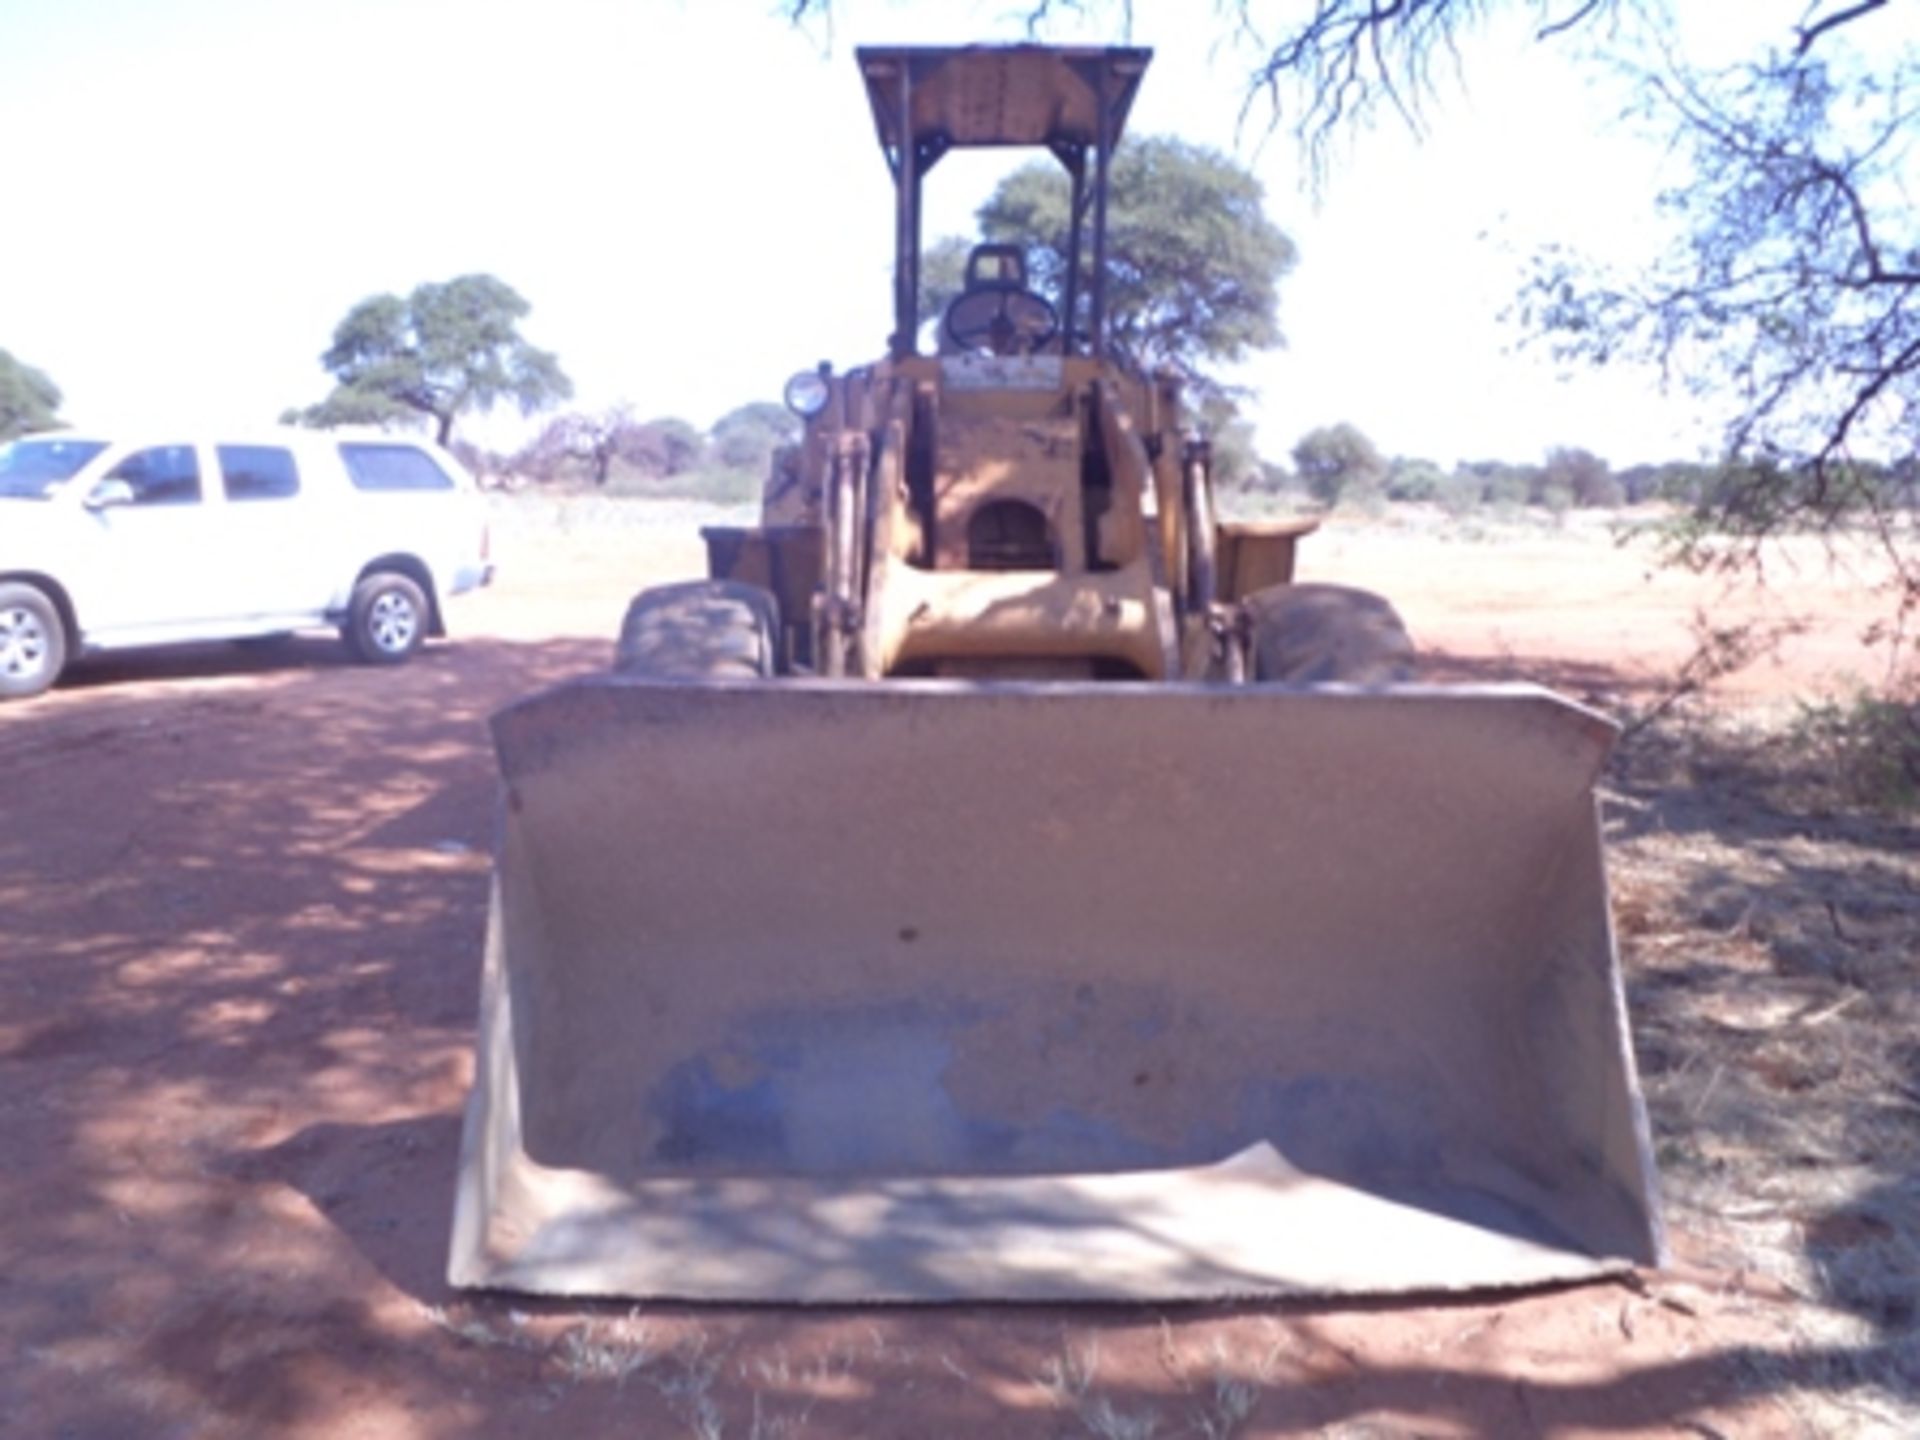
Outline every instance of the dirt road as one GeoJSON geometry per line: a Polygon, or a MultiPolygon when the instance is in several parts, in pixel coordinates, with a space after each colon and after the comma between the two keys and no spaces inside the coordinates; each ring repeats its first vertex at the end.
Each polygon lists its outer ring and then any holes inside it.
{"type": "MultiPolygon", "coordinates": [[[[397,672],[350,667],[328,639],[301,639],[266,655],[218,647],[92,666],[48,698],[0,711],[0,1155],[0,1433],[11,1436],[735,1436],[1774,1435],[1895,1433],[1920,1381],[1910,1313],[1872,1313],[1802,1279],[1809,1232],[1790,1228],[1776,1265],[1720,1224],[1684,1153],[1675,1271],[1621,1284],[1419,1307],[1266,1305],[1237,1308],[808,1311],[559,1305],[450,1294],[442,1280],[458,1123],[468,1075],[494,789],[485,716],[527,690],[604,664],[621,603],[639,583],[697,571],[700,551],[687,517],[589,530],[560,526],[528,507],[525,531],[504,540],[502,584],[452,612],[458,637],[397,672]]],[[[1712,1008],[1681,962],[1705,954],[1766,992],[1842,1006],[1820,1035],[1912,1023],[1911,987],[1786,977],[1765,953],[1727,954],[1738,913],[1704,913],[1683,852],[1714,829],[1673,830],[1667,779],[1625,783],[1624,931],[1656,1006],[1642,1030],[1665,1154],[1691,1142],[1743,1083],[1694,1053],[1733,1012],[1712,1008]],[[1707,1006],[1692,1031],[1679,1001],[1707,1006]]],[[[1581,578],[1556,623],[1514,600],[1575,562],[1551,543],[1524,584],[1478,549],[1452,576],[1413,570],[1411,541],[1386,537],[1414,629],[1467,674],[1540,664],[1596,691],[1638,684],[1685,641],[1686,594],[1641,613],[1641,629],[1601,641],[1582,628],[1581,578]]],[[[1917,884],[1898,827],[1860,839],[1885,870],[1873,913],[1835,912],[1884,959],[1918,934],[1897,901],[1917,884]]],[[[1915,1234],[1886,1212],[1827,1207],[1861,1227],[1848,1252],[1916,1259],[1915,1234]]],[[[1895,1117],[1866,1178],[1911,1172],[1920,1127],[1895,1117]]],[[[1333,536],[1322,577],[1356,567],[1357,546],[1333,536]]],[[[1767,1175],[1774,1160],[1752,1146],[1728,1163],[1767,1175]]]]}

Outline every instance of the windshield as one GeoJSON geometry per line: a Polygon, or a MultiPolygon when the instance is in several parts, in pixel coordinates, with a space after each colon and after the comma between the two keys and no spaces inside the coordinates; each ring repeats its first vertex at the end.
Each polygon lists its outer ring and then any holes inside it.
{"type": "Polygon", "coordinates": [[[44,437],[21,439],[0,446],[0,497],[42,499],[47,497],[58,484],[70,478],[88,462],[106,448],[105,442],[67,438],[44,437]]]}

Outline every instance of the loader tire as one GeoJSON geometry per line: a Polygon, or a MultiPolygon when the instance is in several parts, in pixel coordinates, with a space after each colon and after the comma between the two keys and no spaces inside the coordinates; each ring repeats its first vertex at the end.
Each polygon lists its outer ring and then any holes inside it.
{"type": "Polygon", "coordinates": [[[630,602],[615,649],[614,673],[660,679],[764,678],[777,674],[779,622],[777,602],[767,590],[741,582],[710,580],[654,587],[641,592],[630,602]]]}
{"type": "Polygon", "coordinates": [[[1252,677],[1256,682],[1301,685],[1340,683],[1367,685],[1390,684],[1410,679],[1414,672],[1414,648],[1404,624],[1389,602],[1372,592],[1332,584],[1281,585],[1254,593],[1243,602],[1251,623],[1252,677]]]}

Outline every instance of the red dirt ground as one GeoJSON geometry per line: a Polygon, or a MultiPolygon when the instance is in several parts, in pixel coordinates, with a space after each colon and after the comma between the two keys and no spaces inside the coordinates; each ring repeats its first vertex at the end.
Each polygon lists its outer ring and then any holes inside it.
{"type": "MultiPolygon", "coordinates": [[[[1331,1304],[1172,1308],[840,1310],[582,1306],[454,1295],[442,1280],[460,1108],[468,1081],[494,785],[484,726],[490,710],[540,685],[603,665],[625,595],[648,580],[697,573],[701,555],[690,525],[574,530],[529,518],[527,534],[505,537],[501,585],[452,609],[457,637],[396,672],[354,668],[328,639],[300,639],[265,655],[220,646],[89,665],[48,698],[0,711],[0,1076],[0,1433],[23,1436],[713,1436],[1798,1435],[1834,1432],[1794,1396],[1821,1385],[1823,1311],[1773,1281],[1704,1267],[1711,1249],[1683,1229],[1675,1271],[1549,1293],[1404,1305],[1331,1304]]],[[[1537,673],[1600,695],[1641,688],[1687,651],[1687,616],[1710,595],[1683,577],[1638,578],[1644,563],[1579,535],[1475,546],[1395,533],[1309,542],[1305,571],[1370,582],[1400,598],[1416,633],[1454,675],[1537,673]]],[[[1864,661],[1851,642],[1871,600],[1829,596],[1817,640],[1760,681],[1768,694],[1864,661]]]]}

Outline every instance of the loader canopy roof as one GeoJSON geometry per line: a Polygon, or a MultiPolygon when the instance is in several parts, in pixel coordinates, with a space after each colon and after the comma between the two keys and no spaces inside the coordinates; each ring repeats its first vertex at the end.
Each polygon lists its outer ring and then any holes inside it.
{"type": "Polygon", "coordinates": [[[1072,185],[1064,286],[1056,307],[1061,323],[1052,345],[1062,354],[1105,355],[1106,237],[1109,163],[1152,53],[1146,48],[975,45],[960,47],[862,47],[856,52],[883,151],[894,176],[896,200],[895,327],[888,346],[894,359],[916,354],[921,252],[921,193],[923,176],[955,147],[1045,147],[1066,169],[1072,185]],[[1083,294],[1083,245],[1090,237],[1091,263],[1083,294]]]}
{"type": "Polygon", "coordinates": [[[980,45],[963,47],[863,47],[857,51],[881,145],[892,157],[900,150],[904,110],[910,110],[912,139],[923,157],[956,146],[1091,146],[1099,142],[1102,113],[1107,117],[1106,145],[1117,143],[1138,86],[1152,53],[1146,48],[1009,46],[980,45]]]}

